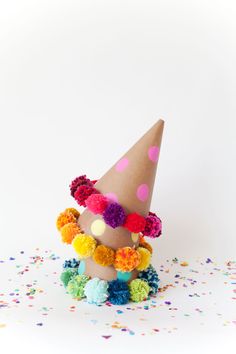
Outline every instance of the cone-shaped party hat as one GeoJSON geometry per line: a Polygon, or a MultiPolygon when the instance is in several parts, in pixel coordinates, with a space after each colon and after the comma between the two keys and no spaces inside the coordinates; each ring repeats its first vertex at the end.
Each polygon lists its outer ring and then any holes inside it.
{"type": "MultiPolygon", "coordinates": [[[[114,166],[95,184],[95,188],[102,193],[122,205],[126,212],[131,213],[136,212],[146,217],[150,207],[161,143],[164,124],[164,120],[159,120],[114,166]]],[[[94,215],[87,209],[80,215],[79,222],[85,233],[91,234],[100,242],[116,250],[121,247],[138,245],[138,241],[135,235],[133,235],[126,229],[122,227],[118,227],[114,229],[106,225],[102,220],[102,216],[94,215]]],[[[95,276],[107,280],[116,279],[117,275],[114,267],[104,267],[94,263],[92,258],[85,259],[85,274],[95,278],[95,276]]],[[[131,279],[137,276],[137,271],[133,271],[131,279]]]]}
{"type": "MultiPolygon", "coordinates": [[[[161,220],[153,213],[149,212],[154,185],[162,138],[164,124],[164,120],[159,120],[144,136],[129,150],[96,182],[92,182],[84,175],[76,178],[70,186],[72,195],[78,203],[86,208],[80,216],[75,215],[74,209],[69,209],[60,216],[58,227],[61,231],[64,242],[72,244],[78,255],[80,261],[78,273],[86,279],[92,278],[85,287],[90,295],[92,287],[97,286],[96,291],[100,285],[109,284],[110,293],[114,292],[113,286],[119,286],[125,282],[129,284],[130,290],[129,297],[135,301],[140,301],[140,297],[137,295],[135,279],[144,273],[143,277],[156,279],[157,275],[147,261],[151,254],[151,246],[144,240],[144,236],[157,237],[161,234],[161,220]],[[112,285],[112,280],[120,281],[120,283],[112,285]]],[[[67,285],[74,287],[74,277],[67,285]]],[[[94,289],[91,302],[99,303],[94,300],[94,289]]],[[[113,301],[121,304],[121,299],[113,301]]],[[[141,285],[145,287],[145,280],[141,285]]],[[[112,296],[108,295],[112,303],[112,296]]],[[[150,292],[150,284],[147,286],[150,292]]]]}

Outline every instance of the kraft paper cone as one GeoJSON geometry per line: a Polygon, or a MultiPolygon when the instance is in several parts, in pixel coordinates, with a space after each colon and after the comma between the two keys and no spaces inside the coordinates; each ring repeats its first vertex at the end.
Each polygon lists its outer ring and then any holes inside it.
{"type": "MultiPolygon", "coordinates": [[[[145,217],[149,212],[159,156],[164,125],[164,121],[160,119],[114,166],[95,184],[95,188],[112,200],[117,202],[125,209],[126,213],[131,213],[136,212],[145,217]]],[[[79,223],[82,229],[85,233],[93,235],[97,242],[112,248],[115,250],[121,247],[130,246],[138,246],[138,238],[136,234],[132,234],[122,226],[114,229],[104,223],[102,216],[93,214],[86,208],[80,216],[79,223]]],[[[92,258],[85,260],[85,274],[91,277],[98,277],[105,280],[117,279],[117,272],[113,266],[107,267],[100,266],[94,262],[92,258]]],[[[130,281],[138,276],[138,271],[134,270],[131,277],[130,281]]]]}

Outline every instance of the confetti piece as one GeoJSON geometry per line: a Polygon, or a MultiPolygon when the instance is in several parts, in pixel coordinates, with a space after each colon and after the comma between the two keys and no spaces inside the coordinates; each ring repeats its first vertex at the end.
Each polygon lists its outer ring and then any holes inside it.
{"type": "Polygon", "coordinates": [[[108,339],[112,337],[111,335],[103,335],[101,336],[105,339],[108,339]]]}
{"type": "Polygon", "coordinates": [[[185,262],[181,262],[180,265],[184,267],[189,265],[188,262],[184,261],[185,262]]]}

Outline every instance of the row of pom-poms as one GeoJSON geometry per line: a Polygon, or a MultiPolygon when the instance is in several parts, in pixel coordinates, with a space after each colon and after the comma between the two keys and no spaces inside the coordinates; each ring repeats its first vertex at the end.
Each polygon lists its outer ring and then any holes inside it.
{"type": "Polygon", "coordinates": [[[117,271],[125,272],[129,272],[135,269],[141,271],[145,269],[149,266],[152,252],[152,247],[140,237],[140,242],[141,246],[136,249],[129,247],[120,248],[115,251],[111,248],[104,245],[97,245],[95,238],[90,235],[82,233],[77,221],[79,215],[75,208],[69,208],[60,214],[57,220],[57,226],[61,233],[63,242],[71,243],[78,255],[79,259],[85,259],[91,257],[98,264],[102,266],[108,266],[113,265],[117,271]],[[67,222],[72,220],[74,222],[67,222]]]}
{"type": "Polygon", "coordinates": [[[109,199],[98,191],[94,186],[97,181],[92,181],[85,176],[87,175],[83,175],[74,179],[71,183],[70,188],[71,194],[80,206],[86,207],[93,213],[102,215],[104,222],[112,228],[116,228],[120,226],[124,227],[131,232],[136,233],[142,232],[143,235],[153,238],[156,238],[160,236],[162,231],[162,223],[159,217],[154,213],[150,212],[146,218],[137,213],[131,213],[126,215],[124,210],[122,206],[115,202],[109,201],[109,199]]]}
{"type": "Polygon", "coordinates": [[[159,278],[154,268],[150,265],[146,270],[139,273],[138,278],[133,280],[128,284],[124,281],[116,279],[109,282],[98,278],[91,279],[87,276],[83,274],[81,275],[78,274],[78,268],[71,268],[67,266],[62,273],[60,278],[68,293],[74,298],[79,300],[83,298],[87,298],[88,303],[99,305],[107,301],[115,305],[122,305],[127,303],[130,301],[139,302],[147,299],[148,295],[156,294],[158,290],[159,278]]]}

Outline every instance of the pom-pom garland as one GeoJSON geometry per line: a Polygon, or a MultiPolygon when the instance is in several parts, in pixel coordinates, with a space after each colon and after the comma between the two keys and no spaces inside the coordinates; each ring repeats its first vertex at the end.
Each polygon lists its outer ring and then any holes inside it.
{"type": "Polygon", "coordinates": [[[87,299],[88,303],[99,305],[106,301],[108,297],[108,282],[104,280],[102,280],[98,278],[93,278],[87,282],[84,289],[84,293],[87,299]]]}
{"type": "Polygon", "coordinates": [[[85,203],[87,207],[92,213],[97,214],[102,214],[106,208],[108,203],[108,201],[106,197],[101,194],[91,194],[87,199],[85,202],[85,203]]]}
{"type": "Polygon", "coordinates": [[[92,236],[80,233],[81,234],[76,235],[72,242],[72,246],[73,246],[75,250],[78,255],[79,259],[84,259],[92,256],[95,250],[96,246],[96,241],[92,236]]]}
{"type": "Polygon", "coordinates": [[[88,302],[93,304],[100,305],[107,300],[114,305],[120,305],[127,304],[130,300],[137,302],[144,300],[148,297],[148,294],[156,294],[158,290],[159,279],[157,273],[151,264],[146,270],[139,272],[138,278],[131,281],[130,284],[122,280],[117,279],[108,282],[97,277],[92,279],[85,275],[79,275],[77,274],[79,262],[75,259],[65,260],[63,267],[64,269],[60,277],[63,284],[66,288],[68,293],[78,300],[86,297],[88,302]]]}
{"type": "Polygon", "coordinates": [[[140,254],[133,248],[129,247],[125,247],[123,248],[119,248],[116,252],[115,260],[114,262],[114,266],[117,271],[125,272],[129,272],[136,268],[139,265],[141,258],[140,254]]]}
{"type": "Polygon", "coordinates": [[[92,187],[93,186],[93,182],[89,179],[85,176],[87,175],[84,175],[80,176],[76,178],[71,182],[70,187],[71,195],[74,197],[76,191],[79,186],[84,185],[92,187]]]}
{"type": "Polygon", "coordinates": [[[135,279],[131,281],[129,285],[130,295],[131,300],[135,302],[139,302],[144,300],[147,299],[149,292],[150,288],[148,284],[145,280],[139,279],[135,279]]]}
{"type": "Polygon", "coordinates": [[[159,283],[160,281],[158,275],[156,271],[152,265],[149,265],[149,266],[146,270],[139,272],[138,278],[142,279],[147,281],[150,288],[150,294],[156,294],[158,291],[159,283]]]}
{"type": "Polygon", "coordinates": [[[131,232],[138,233],[142,231],[144,229],[145,225],[146,222],[144,217],[136,213],[130,213],[126,218],[125,224],[123,226],[131,232]]]}
{"type": "Polygon", "coordinates": [[[89,277],[85,275],[78,275],[74,277],[68,282],[67,288],[66,286],[67,291],[73,298],[80,299],[84,297],[85,297],[84,290],[86,284],[89,280],[89,277]]]}
{"type": "Polygon", "coordinates": [[[93,254],[93,260],[98,264],[102,266],[109,266],[113,264],[115,259],[115,251],[109,247],[108,247],[104,245],[100,245],[98,246],[97,246],[93,254]]]}
{"type": "Polygon", "coordinates": [[[69,223],[65,225],[60,229],[61,235],[62,240],[64,243],[71,244],[71,243],[76,235],[80,233],[81,233],[81,231],[77,223],[69,223]]]}
{"type": "Polygon", "coordinates": [[[137,267],[135,268],[139,271],[142,271],[148,268],[149,264],[150,264],[151,254],[147,249],[142,247],[138,247],[137,250],[137,251],[140,255],[140,261],[137,267]]]}
{"type": "Polygon", "coordinates": [[[96,180],[92,181],[85,176],[87,175],[83,175],[76,178],[72,181],[70,186],[71,194],[75,199],[79,205],[86,207],[93,213],[103,215],[103,218],[107,225],[113,228],[118,228],[116,227],[122,226],[131,232],[136,233],[141,233],[145,236],[153,238],[160,237],[162,230],[162,224],[160,219],[155,213],[149,212],[149,214],[146,218],[142,216],[137,213],[133,213],[126,215],[124,209],[117,203],[109,201],[109,199],[103,195],[97,190],[95,189],[94,184],[98,181],[96,180]]]}
{"type": "Polygon", "coordinates": [[[76,218],[75,217],[71,212],[65,211],[61,213],[60,214],[57,219],[56,224],[58,230],[60,231],[63,226],[69,223],[74,223],[76,222],[76,218]]]}
{"type": "Polygon", "coordinates": [[[130,295],[129,288],[126,282],[116,279],[118,280],[113,280],[109,282],[108,291],[109,295],[108,300],[109,302],[115,305],[123,305],[128,303],[129,301],[130,295]]]}
{"type": "Polygon", "coordinates": [[[125,220],[125,213],[123,208],[117,203],[112,203],[110,204],[109,204],[103,213],[103,216],[105,223],[113,228],[116,228],[123,225],[125,220]]]}

